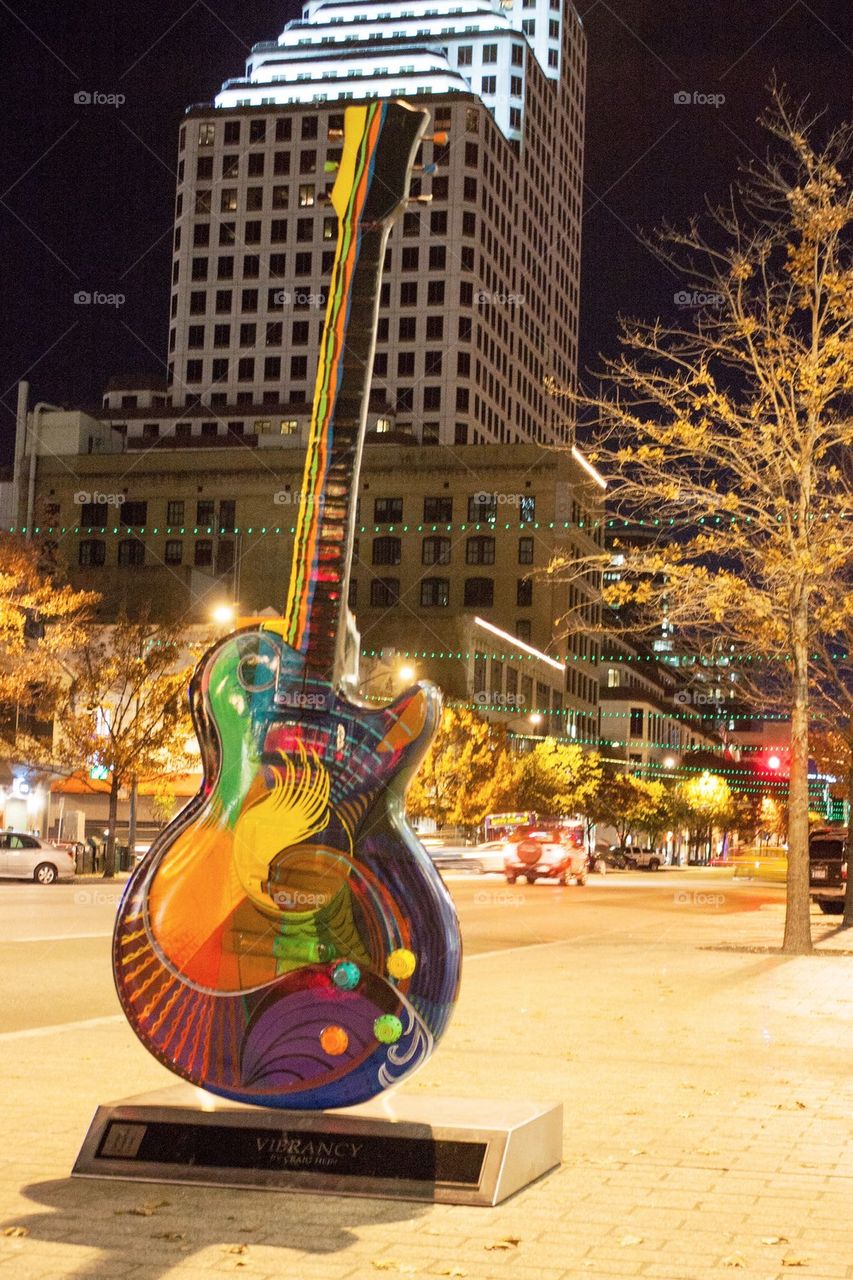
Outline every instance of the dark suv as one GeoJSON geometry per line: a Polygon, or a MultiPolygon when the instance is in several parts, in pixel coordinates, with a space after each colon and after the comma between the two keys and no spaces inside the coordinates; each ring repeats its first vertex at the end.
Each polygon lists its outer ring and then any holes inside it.
{"type": "Polygon", "coordinates": [[[843,913],[846,888],[848,848],[848,830],[840,828],[826,828],[812,831],[809,841],[810,876],[810,896],[824,914],[839,914],[843,913]]]}

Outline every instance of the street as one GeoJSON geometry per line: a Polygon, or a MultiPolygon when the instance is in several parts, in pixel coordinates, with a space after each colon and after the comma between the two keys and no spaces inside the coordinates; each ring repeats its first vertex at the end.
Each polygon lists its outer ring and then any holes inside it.
{"type": "MultiPolygon", "coordinates": [[[[722,881],[718,875],[680,872],[622,873],[591,877],[586,885],[563,887],[548,883],[507,885],[500,875],[476,875],[450,870],[445,876],[460,915],[466,958],[501,950],[534,947],[558,942],[587,947],[601,943],[625,945],[690,942],[708,927],[708,917],[754,912],[784,900],[784,889],[777,885],[722,881]]],[[[0,1032],[7,1033],[119,1014],[119,1008],[112,984],[110,945],[112,925],[123,884],[118,882],[63,883],[48,887],[0,880],[0,964],[7,979],[0,990],[0,1032]]]]}
{"type": "Polygon", "coordinates": [[[365,1280],[378,1274],[532,1280],[617,1279],[718,1280],[735,1268],[745,1280],[786,1280],[795,1265],[805,1280],[851,1280],[853,1240],[848,1211],[853,1165],[850,1143],[853,956],[836,919],[812,915],[817,955],[792,959],[778,955],[783,916],[782,886],[731,880],[727,872],[692,870],[593,876],[586,886],[506,885],[500,877],[451,872],[446,877],[460,912],[466,956],[460,1000],[447,1035],[425,1067],[404,1088],[420,1096],[561,1101],[564,1106],[563,1166],[494,1209],[244,1190],[72,1179],[68,1175],[96,1105],[172,1084],[175,1078],[144,1051],[118,1010],[110,969],[110,928],[121,886],[102,882],[52,886],[0,883],[0,952],[5,979],[0,996],[0,1133],[0,1274],[15,1280],[212,1280],[239,1272],[256,1280],[365,1280]]]}

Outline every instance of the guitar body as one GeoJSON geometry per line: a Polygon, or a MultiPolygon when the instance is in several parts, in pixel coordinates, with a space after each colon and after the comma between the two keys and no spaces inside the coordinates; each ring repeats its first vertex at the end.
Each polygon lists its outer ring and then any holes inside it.
{"type": "Polygon", "coordinates": [[[441,704],[438,690],[421,683],[384,708],[363,706],[343,693],[348,631],[347,586],[354,534],[355,502],[374,346],[383,258],[390,224],[406,202],[414,157],[429,115],[397,101],[347,108],[340,170],[331,197],[338,219],[338,237],[316,381],[286,605],[281,619],[253,621],[214,646],[199,664],[189,691],[206,779],[199,794],[161,835],[132,877],[119,909],[112,959],[118,994],[129,1020],[146,1047],[173,1071],[204,1089],[241,1102],[290,1108],[340,1107],[365,1101],[400,1080],[424,1061],[449,1020],[459,985],[461,950],[456,914],[442,880],[403,818],[404,790],[435,732],[441,704]]]}
{"type": "Polygon", "coordinates": [[[417,686],[383,709],[367,709],[302,676],[299,658],[275,632],[259,627],[236,632],[215,646],[200,663],[190,690],[207,783],[187,809],[164,832],[132,879],[120,907],[113,961],[119,994],[128,1017],[149,1051],[192,1083],[238,1101],[295,1109],[349,1105],[368,1099],[421,1065],[448,1021],[459,983],[460,952],[455,911],[443,882],[407,825],[401,808],[405,786],[430,742],[440,711],[440,694],[428,685],[417,686]]]}

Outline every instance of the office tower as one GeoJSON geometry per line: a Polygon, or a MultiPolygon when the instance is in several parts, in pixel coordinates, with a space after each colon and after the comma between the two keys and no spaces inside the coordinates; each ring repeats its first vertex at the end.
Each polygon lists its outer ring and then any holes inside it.
{"type": "Polygon", "coordinates": [[[346,104],[379,97],[405,97],[431,110],[435,132],[447,131],[448,138],[424,143],[411,203],[394,227],[387,252],[374,371],[370,430],[404,429],[425,444],[552,442],[566,437],[561,412],[542,386],[547,374],[566,384],[575,377],[578,324],[585,42],[577,13],[565,0],[485,0],[310,3],[275,41],[254,46],[243,78],[227,81],[212,105],[190,107],[180,133],[169,357],[169,396],[175,410],[205,408],[224,423],[235,407],[268,406],[256,419],[284,432],[295,430],[301,403],[310,401],[337,224],[329,203],[346,104]]]}

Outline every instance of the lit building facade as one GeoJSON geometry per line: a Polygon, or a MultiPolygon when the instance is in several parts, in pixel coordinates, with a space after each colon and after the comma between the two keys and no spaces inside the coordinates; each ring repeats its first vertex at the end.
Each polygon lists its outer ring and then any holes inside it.
{"type": "Polygon", "coordinates": [[[560,407],[544,393],[545,376],[567,385],[576,377],[578,320],[585,63],[585,37],[575,10],[566,0],[460,0],[456,3],[323,3],[313,0],[277,39],[253,48],[243,78],[226,82],[212,106],[192,106],[180,131],[167,394],[177,417],[203,409],[224,435],[238,415],[289,424],[311,399],[337,223],[328,201],[340,152],[344,108],[349,102],[400,96],[430,109],[433,129],[449,136],[422,144],[410,205],[393,228],[387,250],[373,378],[374,429],[390,431],[395,424],[426,444],[549,442],[566,438],[560,407]]]}

